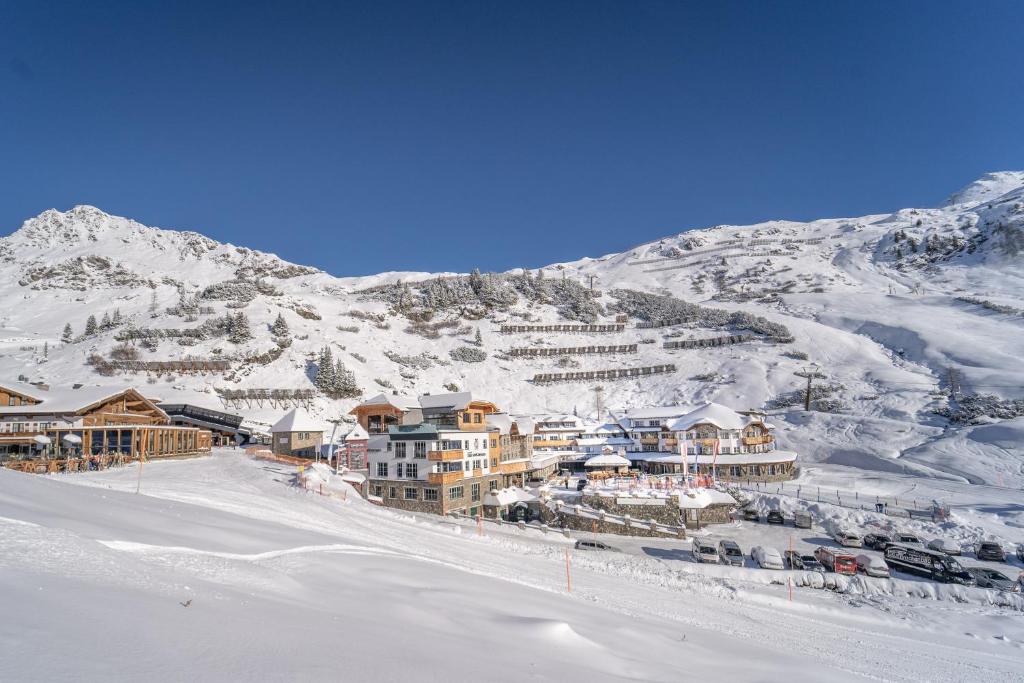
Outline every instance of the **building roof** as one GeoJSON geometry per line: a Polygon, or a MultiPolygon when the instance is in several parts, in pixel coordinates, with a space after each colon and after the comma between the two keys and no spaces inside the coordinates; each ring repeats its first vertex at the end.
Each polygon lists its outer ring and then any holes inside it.
{"type": "Polygon", "coordinates": [[[323,425],[310,416],[306,410],[300,407],[296,407],[287,413],[275,423],[271,428],[272,433],[299,432],[323,432],[323,425]]]}
{"type": "Polygon", "coordinates": [[[632,463],[627,458],[613,453],[603,453],[587,459],[584,465],[586,467],[627,467],[632,463]]]}
{"type": "Polygon", "coordinates": [[[700,407],[685,414],[668,424],[668,428],[673,431],[682,431],[698,424],[711,424],[721,429],[738,430],[753,422],[760,422],[737,412],[732,409],[717,403],[709,402],[700,407]]]}
{"type": "Polygon", "coordinates": [[[17,381],[3,381],[0,385],[0,389],[7,389],[14,393],[41,401],[45,396],[48,391],[37,386],[28,383],[17,381]]]}
{"type": "MultiPolygon", "coordinates": [[[[25,415],[59,413],[76,413],[96,404],[101,403],[121,395],[129,391],[133,391],[141,396],[140,392],[132,387],[120,386],[94,386],[75,389],[70,388],[45,391],[36,390],[35,397],[41,402],[34,405],[12,406],[0,406],[0,415],[25,415]]],[[[155,409],[163,413],[156,405],[152,404],[155,409]]]]}
{"type": "MultiPolygon", "coordinates": [[[[772,450],[767,452],[708,455],[686,455],[688,464],[696,464],[707,465],[713,462],[719,467],[738,465],[774,464],[793,462],[797,459],[797,455],[794,451],[782,450],[772,450]]],[[[633,452],[629,454],[632,460],[650,462],[682,464],[682,455],[675,453],[643,452],[633,452]]]]}
{"type": "Polygon", "coordinates": [[[438,431],[435,425],[427,423],[421,423],[413,425],[390,425],[388,428],[388,437],[392,439],[401,439],[434,440],[438,438],[438,431]]]}
{"type": "Polygon", "coordinates": [[[673,405],[675,406],[657,406],[629,409],[619,412],[618,415],[619,419],[660,419],[676,417],[683,415],[692,410],[692,406],[673,405]]]}
{"type": "Polygon", "coordinates": [[[507,413],[493,413],[485,416],[486,425],[490,428],[495,429],[502,435],[509,434],[512,426],[515,422],[513,418],[507,413]]]}
{"type": "Polygon", "coordinates": [[[485,492],[482,501],[482,505],[497,506],[502,506],[511,505],[520,502],[526,503],[538,500],[536,496],[523,489],[514,487],[485,492]]]}
{"type": "Polygon", "coordinates": [[[344,435],[343,440],[348,441],[361,440],[365,440],[369,438],[369,435],[365,428],[359,423],[355,423],[348,432],[344,435]]]}
{"type": "Polygon", "coordinates": [[[698,488],[685,491],[678,491],[676,495],[678,499],[680,508],[693,509],[703,509],[712,505],[737,505],[737,501],[729,494],[719,490],[710,488],[698,488]]]}
{"type": "Polygon", "coordinates": [[[592,437],[575,439],[577,447],[606,445],[609,446],[629,446],[633,444],[633,440],[623,436],[612,436],[608,437],[592,437]]]}
{"type": "Polygon", "coordinates": [[[473,400],[471,392],[461,392],[437,394],[425,394],[418,397],[418,404],[424,411],[438,411],[443,410],[447,411],[462,410],[468,407],[473,400]]]}
{"type": "Polygon", "coordinates": [[[356,408],[380,405],[390,405],[404,411],[420,407],[419,400],[415,397],[399,394],[391,394],[381,393],[366,400],[357,405],[356,408]]]}

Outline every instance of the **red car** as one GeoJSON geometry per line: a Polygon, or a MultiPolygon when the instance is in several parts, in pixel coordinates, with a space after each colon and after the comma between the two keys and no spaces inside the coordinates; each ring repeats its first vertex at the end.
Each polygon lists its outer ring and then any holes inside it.
{"type": "Polygon", "coordinates": [[[848,575],[856,575],[857,571],[856,557],[821,546],[814,553],[815,557],[827,571],[848,575]]]}

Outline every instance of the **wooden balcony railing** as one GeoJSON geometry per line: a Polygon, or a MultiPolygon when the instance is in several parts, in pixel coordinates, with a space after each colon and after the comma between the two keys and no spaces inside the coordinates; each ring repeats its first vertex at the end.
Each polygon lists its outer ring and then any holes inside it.
{"type": "Polygon", "coordinates": [[[762,436],[743,437],[742,441],[744,445],[750,446],[768,444],[772,442],[773,437],[770,435],[760,435],[762,436]]]}
{"type": "Polygon", "coordinates": [[[464,456],[464,452],[463,449],[445,449],[441,450],[436,450],[428,451],[427,458],[429,461],[442,462],[463,460],[464,456]]]}
{"type": "Polygon", "coordinates": [[[445,485],[458,482],[463,479],[463,471],[454,471],[452,472],[428,473],[428,483],[436,485],[445,485]]]}
{"type": "Polygon", "coordinates": [[[474,478],[477,477],[482,477],[483,475],[483,469],[481,468],[474,468],[472,471],[472,475],[474,478]]]}

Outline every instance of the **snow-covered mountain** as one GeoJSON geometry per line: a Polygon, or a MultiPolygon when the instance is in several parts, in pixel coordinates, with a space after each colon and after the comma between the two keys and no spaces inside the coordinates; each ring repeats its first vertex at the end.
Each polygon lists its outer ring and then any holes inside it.
{"type": "MultiPolygon", "coordinates": [[[[250,249],[217,242],[200,234],[152,228],[86,206],[46,211],[0,241],[0,376],[55,384],[133,382],[159,398],[223,406],[217,389],[310,389],[319,350],[327,344],[367,396],[383,391],[436,392],[453,385],[480,393],[515,413],[573,411],[594,416],[597,385],[606,409],[713,400],[737,407],[767,406],[775,412],[783,440],[804,458],[885,471],[907,471],[1007,485],[1022,484],[1024,418],[1005,420],[996,430],[967,423],[1011,418],[1023,409],[1024,358],[1024,171],[987,174],[936,208],[905,209],[892,214],[801,222],[780,221],[692,230],[607,256],[548,266],[537,271],[467,276],[391,272],[369,277],[338,277],[250,249]],[[673,363],[677,371],[643,378],[543,384],[531,381],[536,374],[640,367],[673,363]],[[500,326],[615,322],[617,314],[629,317],[622,332],[590,334],[544,332],[500,334],[500,326]],[[131,364],[117,361],[221,360],[226,370],[208,374],[169,374],[166,370],[120,374],[131,364]],[[635,353],[526,358],[510,354],[512,348],[612,345],[638,345],[635,353]],[[804,413],[794,407],[805,380],[793,374],[817,362],[816,412],[804,413]],[[751,335],[746,343],[706,348],[664,349],[665,342],[737,335],[751,335]],[[224,325],[226,313],[246,315],[254,338],[244,341],[224,325]],[[291,345],[281,349],[270,327],[280,314],[290,327],[291,345]],[[118,318],[120,323],[85,336],[88,316],[118,318]],[[683,323],[653,328],[636,325],[678,318],[683,323]],[[62,341],[66,323],[72,325],[72,341],[62,341]]],[[[346,411],[357,399],[319,397],[313,411],[326,420],[346,411]]],[[[256,421],[272,422],[283,410],[255,403],[237,408],[256,421]]]]}

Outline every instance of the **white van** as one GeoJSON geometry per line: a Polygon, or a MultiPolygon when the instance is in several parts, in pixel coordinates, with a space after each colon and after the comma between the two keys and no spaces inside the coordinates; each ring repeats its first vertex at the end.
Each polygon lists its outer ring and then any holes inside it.
{"type": "Polygon", "coordinates": [[[870,577],[881,578],[890,578],[890,571],[888,566],[882,558],[877,556],[864,554],[860,554],[856,556],[857,571],[870,577]]]}

